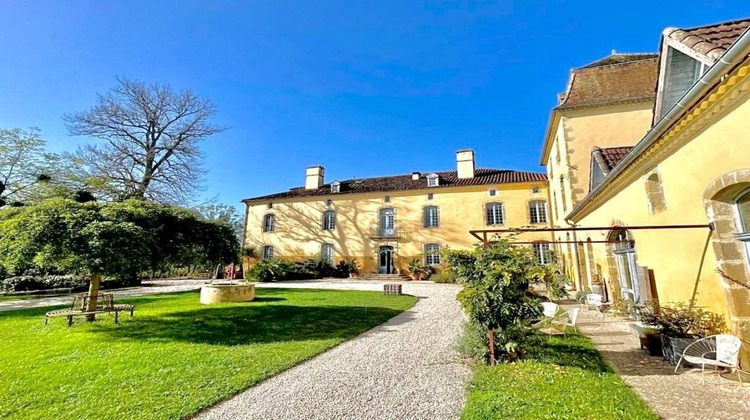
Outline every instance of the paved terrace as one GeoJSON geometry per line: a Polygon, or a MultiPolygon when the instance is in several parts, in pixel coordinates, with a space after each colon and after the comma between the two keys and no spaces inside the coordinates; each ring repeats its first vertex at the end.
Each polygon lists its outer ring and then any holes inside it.
{"type": "MultiPolygon", "coordinates": [[[[674,367],[659,357],[648,356],[646,352],[640,349],[639,339],[630,332],[629,322],[610,316],[600,317],[596,311],[581,310],[578,325],[580,331],[591,339],[604,358],[633,390],[659,415],[665,419],[750,419],[750,383],[741,387],[739,383],[722,378],[719,374],[707,370],[704,383],[702,383],[700,369],[688,370],[681,367],[677,374],[673,373],[674,367]]],[[[730,378],[737,378],[733,373],[730,378]]],[[[743,380],[750,380],[744,375],[743,380]]]]}

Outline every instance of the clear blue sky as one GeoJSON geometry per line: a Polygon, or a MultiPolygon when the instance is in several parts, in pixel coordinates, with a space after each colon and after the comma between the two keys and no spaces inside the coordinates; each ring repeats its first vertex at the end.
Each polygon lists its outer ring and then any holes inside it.
{"type": "Polygon", "coordinates": [[[746,1],[505,1],[501,2],[337,1],[151,1],[4,0],[0,6],[0,128],[39,126],[53,151],[71,149],[84,140],[68,137],[60,115],[89,108],[94,102],[96,93],[108,90],[118,75],[185,88],[212,99],[219,108],[217,122],[232,127],[203,145],[209,172],[206,197],[233,204],[246,197],[285,190],[303,183],[305,166],[323,164],[328,180],[454,168],[454,151],[463,148],[474,148],[479,166],[539,171],[538,156],[549,113],[567,80],[569,69],[602,58],[615,48],[618,52],[656,52],[661,32],[667,26],[688,27],[747,17],[750,11],[746,1]]]}

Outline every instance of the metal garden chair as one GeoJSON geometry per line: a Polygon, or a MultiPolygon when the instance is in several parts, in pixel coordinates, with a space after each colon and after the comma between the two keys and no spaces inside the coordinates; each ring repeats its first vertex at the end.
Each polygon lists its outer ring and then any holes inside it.
{"type": "Polygon", "coordinates": [[[567,331],[568,327],[572,327],[575,331],[576,329],[577,320],[580,308],[574,308],[564,312],[561,314],[556,316],[549,321],[552,327],[560,330],[563,334],[567,335],[567,331]]]}
{"type": "Polygon", "coordinates": [[[701,365],[701,372],[704,376],[706,365],[733,369],[737,374],[739,382],[742,386],[742,378],[739,372],[748,373],[740,369],[739,360],[739,353],[742,342],[740,338],[729,334],[720,334],[703,338],[688,345],[683,352],[675,368],[675,374],[683,361],[697,365],[701,365]]]}
{"type": "Polygon", "coordinates": [[[541,327],[546,325],[556,316],[560,309],[559,305],[553,302],[542,302],[541,304],[543,308],[542,312],[543,318],[539,321],[534,324],[535,327],[541,327]]]}

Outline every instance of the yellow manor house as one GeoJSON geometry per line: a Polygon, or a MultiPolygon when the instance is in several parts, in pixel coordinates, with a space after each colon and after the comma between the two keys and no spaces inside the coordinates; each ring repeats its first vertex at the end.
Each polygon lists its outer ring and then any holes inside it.
{"type": "MultiPolygon", "coordinates": [[[[261,258],[279,257],[291,260],[322,258],[331,262],[353,257],[361,264],[363,273],[396,274],[405,273],[410,259],[419,258],[424,265],[439,268],[441,249],[471,249],[477,241],[469,234],[469,230],[523,226],[548,226],[547,203],[547,177],[541,173],[475,168],[474,150],[463,150],[456,153],[456,171],[450,171],[334,181],[325,184],[323,166],[307,167],[305,185],[288,191],[244,200],[246,206],[245,245],[256,249],[261,258]]],[[[547,242],[531,245],[542,262],[549,257],[547,242]]],[[[529,235],[530,241],[550,239],[549,233],[540,232],[529,235]]]]}
{"type": "Polygon", "coordinates": [[[555,252],[561,256],[574,288],[602,293],[610,301],[626,300],[637,304],[691,302],[727,316],[732,333],[750,341],[750,103],[750,19],[686,29],[668,28],[663,31],[659,54],[616,54],[572,72],[567,89],[553,113],[542,151],[541,163],[546,167],[550,182],[552,224],[560,230],[554,232],[555,252]]]}
{"type": "Polygon", "coordinates": [[[540,162],[547,174],[475,168],[473,151],[458,151],[456,171],[349,180],[325,184],[323,167],[308,167],[305,187],[247,200],[245,245],[258,247],[264,258],[275,256],[296,259],[322,256],[331,261],[351,256],[360,260],[365,272],[386,274],[403,271],[411,258],[421,258],[426,265],[440,265],[439,249],[467,249],[476,242],[468,231],[478,231],[478,237],[494,235],[496,230],[524,228],[517,240],[531,244],[541,262],[549,259],[552,248],[569,276],[571,289],[600,293],[609,301],[625,301],[637,305],[690,302],[726,316],[732,333],[750,342],[750,93],[750,18],[695,28],[668,28],[663,31],[658,53],[617,53],[572,70],[564,93],[559,95],[543,140],[540,162]]]}

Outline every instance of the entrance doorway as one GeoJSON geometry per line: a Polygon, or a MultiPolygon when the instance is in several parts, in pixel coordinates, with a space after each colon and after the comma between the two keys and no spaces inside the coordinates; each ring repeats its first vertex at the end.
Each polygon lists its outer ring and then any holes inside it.
{"type": "Polygon", "coordinates": [[[379,249],[379,265],[378,274],[393,274],[393,252],[394,250],[392,246],[381,246],[379,249]]]}

